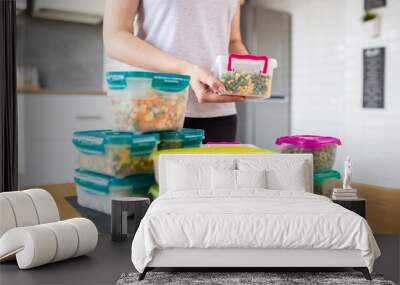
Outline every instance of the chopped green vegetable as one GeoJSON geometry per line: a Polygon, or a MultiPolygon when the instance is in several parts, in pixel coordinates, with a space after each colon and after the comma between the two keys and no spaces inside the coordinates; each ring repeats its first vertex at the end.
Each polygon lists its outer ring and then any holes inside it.
{"type": "Polygon", "coordinates": [[[150,159],[151,150],[147,154],[139,155],[132,154],[130,146],[126,145],[109,145],[107,149],[106,153],[102,155],[96,154],[79,153],[79,163],[82,168],[92,171],[121,178],[140,173],[150,173],[154,171],[153,167],[153,163],[150,159]]]}
{"type": "Polygon", "coordinates": [[[237,95],[252,96],[269,96],[270,93],[271,77],[265,74],[248,72],[235,71],[233,72],[227,72],[222,75],[221,82],[223,83],[228,94],[237,95]]]}

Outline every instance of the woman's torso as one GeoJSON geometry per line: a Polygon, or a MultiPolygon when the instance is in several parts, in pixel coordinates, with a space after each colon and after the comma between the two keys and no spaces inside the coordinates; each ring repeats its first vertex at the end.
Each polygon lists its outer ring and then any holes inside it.
{"type": "MultiPolygon", "coordinates": [[[[239,0],[142,0],[138,12],[138,32],[137,36],[163,51],[174,55],[178,57],[211,70],[217,55],[229,53],[229,42],[231,26],[231,22],[239,0]]],[[[231,115],[236,113],[236,111],[234,103],[213,103],[199,104],[192,91],[190,93],[187,112],[187,117],[214,117],[231,115]]]]}

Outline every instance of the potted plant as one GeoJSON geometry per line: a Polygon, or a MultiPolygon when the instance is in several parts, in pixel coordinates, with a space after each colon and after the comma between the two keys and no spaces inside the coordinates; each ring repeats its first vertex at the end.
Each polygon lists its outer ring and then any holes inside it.
{"type": "Polygon", "coordinates": [[[379,36],[380,32],[380,19],[379,15],[371,11],[365,11],[365,13],[362,18],[362,20],[364,24],[366,30],[369,35],[374,38],[379,36]]]}

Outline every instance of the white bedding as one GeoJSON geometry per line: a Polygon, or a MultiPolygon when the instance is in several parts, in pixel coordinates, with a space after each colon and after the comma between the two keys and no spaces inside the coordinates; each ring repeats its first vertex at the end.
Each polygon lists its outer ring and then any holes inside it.
{"type": "Polygon", "coordinates": [[[137,270],[141,273],[152,258],[155,249],[175,248],[242,248],[305,249],[359,249],[367,267],[372,271],[374,261],[380,254],[378,246],[366,221],[358,215],[332,202],[327,198],[306,192],[257,189],[247,189],[233,192],[222,191],[219,197],[203,194],[199,196],[198,191],[191,191],[166,193],[152,203],[141,223],[132,243],[132,261],[137,270]]]}

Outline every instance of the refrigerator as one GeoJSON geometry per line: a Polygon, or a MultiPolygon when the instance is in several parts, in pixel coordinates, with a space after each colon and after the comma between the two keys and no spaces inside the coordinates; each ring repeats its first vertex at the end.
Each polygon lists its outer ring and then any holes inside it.
{"type": "Polygon", "coordinates": [[[291,61],[291,16],[289,13],[272,10],[262,6],[262,1],[256,2],[248,1],[242,6],[241,17],[241,29],[243,41],[251,54],[263,55],[266,54],[271,58],[277,59],[278,63],[278,68],[274,70],[271,98],[263,101],[246,100],[246,102],[237,104],[238,114],[238,140],[243,143],[248,143],[273,150],[277,150],[275,143],[275,139],[280,136],[288,135],[290,133],[291,61]]]}

